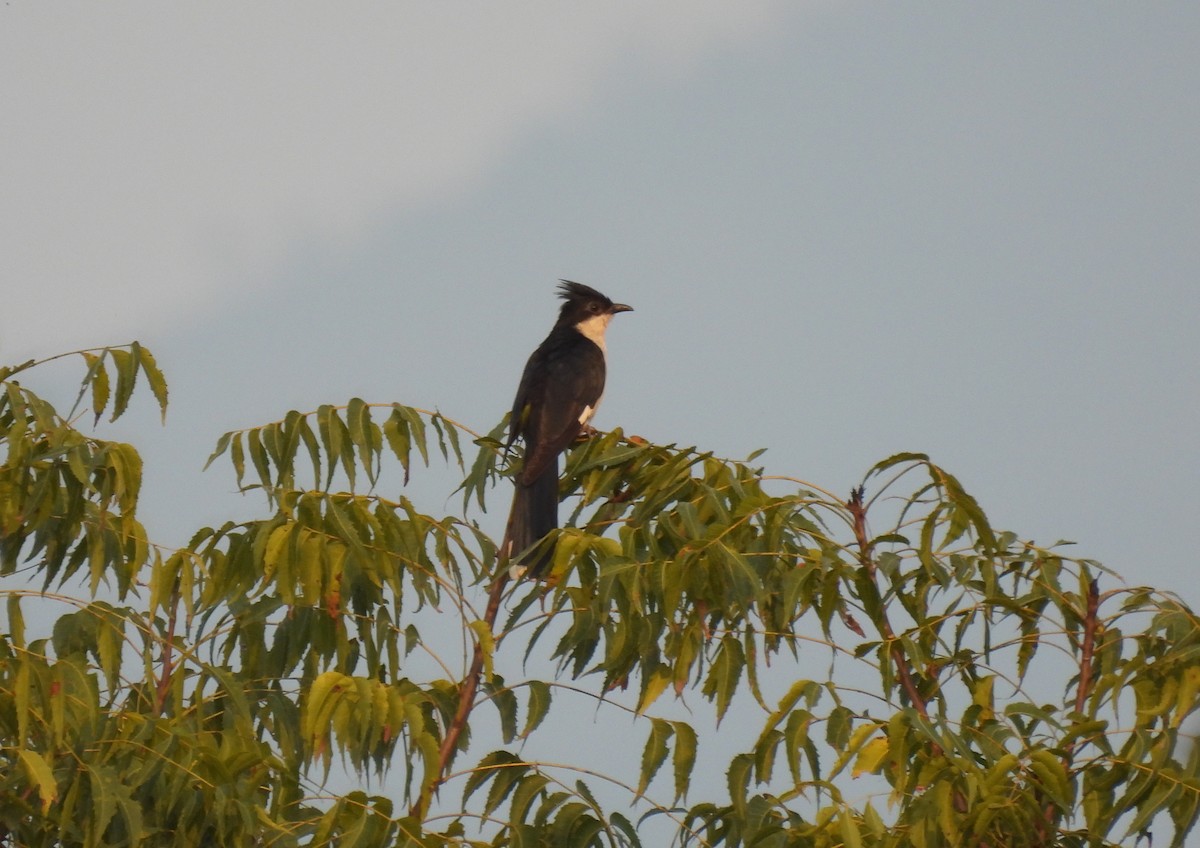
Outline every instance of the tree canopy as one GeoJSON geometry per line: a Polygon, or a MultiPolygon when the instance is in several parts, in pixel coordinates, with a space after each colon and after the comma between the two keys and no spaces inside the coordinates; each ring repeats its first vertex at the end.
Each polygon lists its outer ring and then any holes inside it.
{"type": "Polygon", "coordinates": [[[758,465],[609,431],[571,450],[560,485],[570,518],[558,535],[548,581],[509,580],[484,511],[489,499],[508,497],[502,423],[483,434],[432,410],[353,399],[220,436],[208,465],[228,463],[240,488],[261,498],[261,518],[198,528],[182,548],[153,545],[137,514],[143,464],[135,447],[96,435],[125,412],[142,381],[166,415],[167,383],[149,350],[135,344],[80,352],[80,395],[65,415],[25,385],[40,362],[0,369],[0,588],[6,612],[0,640],[0,844],[27,846],[642,846],[1106,846],[1153,837],[1182,846],[1200,811],[1200,753],[1181,730],[1200,690],[1200,630],[1195,613],[1170,593],[1126,585],[1098,564],[998,529],[954,476],[920,453],[900,453],[872,465],[855,491],[840,496],[758,465]],[[427,501],[455,511],[444,515],[410,496],[412,475],[433,474],[440,463],[461,480],[427,501]],[[610,772],[599,753],[634,748],[629,771],[610,772]]]}

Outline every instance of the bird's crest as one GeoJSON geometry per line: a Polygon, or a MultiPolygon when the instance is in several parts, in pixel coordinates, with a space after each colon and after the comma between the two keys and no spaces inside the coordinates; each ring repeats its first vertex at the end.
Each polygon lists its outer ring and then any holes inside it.
{"type": "Polygon", "coordinates": [[[564,300],[575,301],[590,299],[595,299],[604,302],[611,302],[608,297],[587,285],[569,280],[560,280],[558,296],[564,300]]]}

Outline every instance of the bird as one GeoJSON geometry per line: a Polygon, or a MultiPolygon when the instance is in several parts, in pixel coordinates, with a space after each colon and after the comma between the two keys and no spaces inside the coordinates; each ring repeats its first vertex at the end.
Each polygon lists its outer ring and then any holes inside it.
{"type": "Polygon", "coordinates": [[[558,455],[586,431],[602,399],[606,380],[606,329],[614,315],[634,310],[630,305],[616,302],[586,284],[560,279],[557,295],[564,301],[553,329],[528,359],[517,390],[509,422],[506,454],[520,437],[524,444],[524,463],[514,478],[515,490],[501,553],[510,563],[510,577],[526,575],[543,578],[553,559],[553,548],[549,546],[528,550],[558,526],[558,455]]]}

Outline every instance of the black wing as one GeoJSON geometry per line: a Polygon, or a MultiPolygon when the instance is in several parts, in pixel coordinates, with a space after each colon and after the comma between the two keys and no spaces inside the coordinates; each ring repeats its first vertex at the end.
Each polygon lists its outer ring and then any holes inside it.
{"type": "Polygon", "coordinates": [[[549,463],[577,437],[582,427],[581,417],[588,408],[593,408],[603,393],[605,378],[605,362],[603,352],[592,342],[570,327],[553,332],[528,360],[515,400],[510,425],[509,445],[520,435],[526,445],[525,463],[519,479],[526,486],[539,476],[549,463]]]}

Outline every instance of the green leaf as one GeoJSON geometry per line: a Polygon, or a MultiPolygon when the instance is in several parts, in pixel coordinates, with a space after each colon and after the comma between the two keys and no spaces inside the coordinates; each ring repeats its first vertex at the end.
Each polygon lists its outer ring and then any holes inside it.
{"type": "Polygon", "coordinates": [[[384,421],[383,430],[384,436],[393,453],[400,462],[405,474],[405,483],[408,482],[410,470],[411,436],[409,422],[401,413],[401,408],[399,404],[394,404],[392,414],[384,421]]]}
{"type": "Polygon", "coordinates": [[[484,679],[490,681],[493,674],[493,657],[495,649],[495,641],[490,627],[485,620],[475,620],[469,623],[470,630],[475,634],[477,643],[482,651],[484,668],[484,679]]]}
{"type": "Polygon", "coordinates": [[[12,644],[19,649],[25,647],[25,638],[24,633],[25,625],[20,603],[20,595],[14,593],[9,595],[6,602],[8,619],[8,631],[12,644]]]}
{"type": "Polygon", "coordinates": [[[696,761],[698,745],[698,739],[695,730],[685,722],[676,721],[672,723],[675,737],[675,746],[673,754],[673,767],[675,787],[675,802],[685,797],[690,785],[690,780],[696,761]]]}
{"type": "Polygon", "coordinates": [[[17,738],[23,742],[29,738],[29,726],[32,716],[30,705],[32,690],[32,658],[28,655],[16,664],[15,681],[13,685],[15,709],[17,724],[17,738]]]}
{"type": "Polygon", "coordinates": [[[637,793],[639,797],[643,794],[667,757],[668,749],[667,742],[674,734],[674,728],[672,723],[661,719],[651,718],[651,731],[644,747],[637,793]]]}
{"type": "Polygon", "coordinates": [[[324,485],[327,489],[331,484],[339,463],[346,474],[351,488],[353,488],[355,479],[355,465],[353,455],[353,447],[350,442],[348,430],[337,410],[329,404],[322,404],[317,411],[318,429],[328,462],[327,472],[324,485]]]}
{"type": "Polygon", "coordinates": [[[521,733],[521,738],[526,738],[541,725],[547,714],[551,705],[551,692],[550,687],[546,682],[538,680],[532,680],[527,683],[528,697],[525,726],[521,733]]]}
{"type": "Polygon", "coordinates": [[[1061,757],[1046,749],[1036,749],[1029,754],[1029,765],[1037,776],[1039,784],[1059,808],[1067,813],[1073,808],[1074,796],[1070,780],[1061,757]]]}
{"type": "Polygon", "coordinates": [[[108,373],[103,363],[104,353],[98,356],[87,352],[82,353],[88,365],[88,372],[84,379],[84,386],[90,383],[91,389],[93,413],[94,417],[93,424],[98,423],[109,401],[110,395],[110,383],[108,373]]]}
{"type": "Polygon", "coordinates": [[[134,341],[129,351],[118,348],[113,348],[108,351],[113,361],[117,374],[117,381],[115,393],[113,399],[113,408],[110,421],[115,421],[126,411],[136,383],[136,378],[138,371],[138,362],[137,357],[141,347],[134,341]]]}
{"type": "Polygon", "coordinates": [[[926,464],[930,461],[927,454],[916,452],[902,452],[893,455],[875,464],[868,472],[864,479],[869,479],[898,465],[914,463],[926,464]]]}
{"type": "MultiPolygon", "coordinates": [[[[789,769],[793,780],[798,784],[801,780],[801,772],[799,755],[802,750],[810,752],[810,758],[815,750],[809,739],[809,730],[813,717],[809,711],[801,709],[790,712],[785,726],[784,733],[789,769]]],[[[813,767],[814,777],[817,772],[815,763],[813,767]]]]}
{"type": "Polygon", "coordinates": [[[234,434],[233,432],[226,432],[219,438],[214,450],[210,455],[204,466],[205,471],[213,462],[227,451],[234,434]]]}
{"type": "Polygon", "coordinates": [[[295,427],[309,455],[313,469],[313,487],[319,486],[321,479],[321,452],[319,443],[309,423],[307,416],[300,416],[296,412],[297,418],[295,427]]]}
{"type": "Polygon", "coordinates": [[[484,807],[484,816],[496,811],[529,770],[529,765],[517,757],[506,752],[496,752],[504,755],[496,760],[491,785],[484,807]]]}
{"type": "MultiPolygon", "coordinates": [[[[936,481],[944,488],[951,503],[967,517],[982,545],[985,553],[990,555],[996,553],[998,546],[994,533],[982,509],[974,497],[967,493],[954,476],[935,466],[930,465],[930,471],[936,481]]],[[[943,546],[954,540],[948,537],[943,546]]]]}
{"type": "Polygon", "coordinates": [[[412,439],[420,454],[425,465],[429,466],[429,459],[426,430],[426,426],[422,417],[418,411],[410,407],[397,405],[401,415],[408,422],[412,439]]]}
{"type": "Polygon", "coordinates": [[[37,789],[40,800],[43,815],[47,814],[51,806],[58,798],[58,787],[49,764],[41,755],[33,751],[23,749],[18,751],[18,756],[28,779],[37,789]]]}
{"type": "Polygon", "coordinates": [[[371,419],[370,410],[367,404],[358,397],[350,399],[346,414],[349,438],[357,450],[360,464],[367,475],[369,481],[373,484],[377,481],[378,460],[377,429],[371,419]]]}
{"type": "Polygon", "coordinates": [[[845,848],[862,848],[863,844],[861,833],[857,822],[848,809],[842,808],[839,812],[839,830],[845,848]]]}
{"type": "Polygon", "coordinates": [[[865,773],[876,773],[889,750],[888,738],[881,736],[876,736],[860,748],[851,772],[853,777],[857,778],[865,773]]]}
{"type": "Polygon", "coordinates": [[[659,664],[649,675],[643,675],[643,683],[642,692],[636,710],[637,714],[643,714],[666,689],[672,681],[673,677],[672,669],[664,664],[659,664]]]}
{"type": "MultiPolygon", "coordinates": [[[[448,442],[455,458],[456,463],[460,469],[464,467],[464,459],[461,447],[458,431],[458,427],[440,414],[436,413],[431,419],[436,424],[439,422],[444,422],[444,431],[448,442]]],[[[439,425],[439,433],[443,431],[443,427],[439,425]]],[[[445,455],[445,450],[443,447],[443,452],[445,455]]]]}
{"type": "Polygon", "coordinates": [[[723,718],[736,691],[741,674],[745,666],[745,658],[742,647],[736,636],[730,634],[723,637],[702,688],[702,693],[711,701],[716,700],[718,722],[723,718]]]}
{"type": "Polygon", "coordinates": [[[267,455],[262,443],[260,428],[252,428],[246,434],[246,440],[251,459],[264,489],[269,492],[272,488],[272,476],[267,455]]]}
{"type": "Polygon", "coordinates": [[[465,806],[475,791],[488,782],[493,779],[498,768],[516,759],[507,751],[499,750],[487,754],[470,773],[464,786],[462,802],[465,806]]]}
{"type": "Polygon", "coordinates": [[[525,822],[528,818],[529,811],[533,803],[544,791],[550,782],[549,778],[537,773],[530,773],[523,778],[513,793],[509,815],[511,822],[525,822]]]}
{"type": "Polygon", "coordinates": [[[501,729],[501,737],[504,743],[508,744],[517,738],[517,722],[518,704],[516,696],[513,690],[504,686],[503,678],[497,675],[492,682],[490,699],[499,713],[501,729]]]}
{"type": "Polygon", "coordinates": [[[736,815],[740,818],[745,819],[747,812],[747,797],[749,784],[754,764],[752,757],[746,754],[741,754],[734,758],[727,773],[727,782],[730,798],[736,815]]]}
{"type": "Polygon", "coordinates": [[[230,443],[230,458],[235,471],[235,477],[240,488],[242,486],[245,476],[245,461],[243,441],[243,432],[235,432],[230,443]]]}
{"type": "Polygon", "coordinates": [[[160,409],[161,419],[165,423],[168,401],[168,388],[165,379],[152,354],[147,348],[139,346],[137,350],[138,361],[141,367],[141,371],[145,375],[160,409]]]}
{"type": "Polygon", "coordinates": [[[122,650],[124,642],[124,617],[106,603],[97,602],[89,606],[88,611],[97,618],[96,653],[110,692],[116,692],[119,685],[122,660],[122,650]]]}

